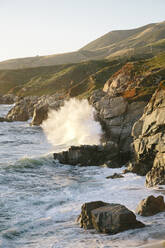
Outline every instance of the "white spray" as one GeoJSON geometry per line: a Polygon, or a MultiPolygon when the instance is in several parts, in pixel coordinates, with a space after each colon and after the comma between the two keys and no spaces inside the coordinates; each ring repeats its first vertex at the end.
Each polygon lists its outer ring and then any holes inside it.
{"type": "Polygon", "coordinates": [[[47,120],[43,122],[42,127],[47,136],[48,141],[56,147],[65,146],[65,148],[74,145],[84,145],[82,144],[90,145],[99,144],[102,133],[101,126],[99,122],[95,121],[94,117],[95,113],[95,109],[90,105],[87,100],[78,100],[73,98],[65,102],[64,106],[59,109],[58,111],[52,110],[49,111],[47,120]]]}

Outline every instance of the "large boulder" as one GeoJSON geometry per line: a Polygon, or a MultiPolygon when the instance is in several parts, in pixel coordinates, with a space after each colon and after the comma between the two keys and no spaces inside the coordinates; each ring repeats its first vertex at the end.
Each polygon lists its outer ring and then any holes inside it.
{"type": "Polygon", "coordinates": [[[132,171],[142,175],[146,175],[146,186],[154,186],[160,184],[165,184],[165,89],[158,89],[152,97],[145,109],[144,113],[140,119],[134,124],[133,128],[132,133],[134,140],[133,144],[135,153],[135,161],[133,162],[132,171]]]}
{"type": "Polygon", "coordinates": [[[110,168],[111,167],[121,167],[123,163],[120,159],[120,155],[119,152],[118,147],[115,142],[110,142],[104,145],[87,145],[75,146],[71,146],[68,151],[64,151],[59,153],[54,153],[54,159],[57,159],[60,163],[65,164],[75,165],[86,166],[91,166],[102,165],[107,162],[108,162],[110,168]]]}
{"type": "Polygon", "coordinates": [[[137,207],[136,212],[138,214],[144,216],[151,216],[163,211],[165,211],[165,205],[163,196],[154,197],[152,194],[151,196],[149,196],[145,199],[142,200],[137,207]]]}
{"type": "Polygon", "coordinates": [[[101,201],[95,201],[93,202],[88,202],[83,204],[81,208],[81,213],[78,218],[78,222],[80,223],[80,227],[86,229],[93,229],[93,225],[92,220],[91,211],[98,208],[108,205],[109,204],[101,201]]]}
{"type": "Polygon", "coordinates": [[[136,220],[136,218],[135,214],[124,206],[119,204],[107,203],[99,201],[97,202],[89,202],[82,205],[81,211],[81,215],[79,216],[80,226],[85,228],[86,229],[90,229],[94,228],[98,231],[102,233],[114,234],[130,229],[140,228],[145,226],[144,224],[139,221],[136,220]]]}

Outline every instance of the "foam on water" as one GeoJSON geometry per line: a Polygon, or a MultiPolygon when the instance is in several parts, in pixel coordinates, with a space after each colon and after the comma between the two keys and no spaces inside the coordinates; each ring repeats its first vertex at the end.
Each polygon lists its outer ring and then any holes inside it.
{"type": "Polygon", "coordinates": [[[7,248],[43,248],[47,247],[56,248],[107,248],[116,247],[121,248],[134,247],[163,238],[165,234],[165,225],[164,221],[165,213],[161,213],[149,218],[139,217],[137,218],[146,224],[146,228],[135,230],[131,230],[111,236],[100,234],[93,230],[83,230],[77,225],[75,221],[81,210],[81,205],[85,202],[99,200],[120,203],[134,211],[140,200],[151,194],[156,196],[163,193],[163,191],[144,188],[145,178],[132,174],[125,174],[123,178],[113,180],[105,178],[115,172],[119,173],[123,169],[111,169],[103,167],[82,167],[66,165],[61,165],[53,160],[53,156],[51,153],[47,155],[40,155],[48,152],[50,148],[47,143],[41,128],[29,127],[27,123],[14,122],[12,123],[0,123],[0,133],[4,132],[4,135],[0,136],[1,151],[0,162],[0,193],[1,197],[0,206],[0,247],[7,248]]]}
{"type": "Polygon", "coordinates": [[[78,100],[73,98],[65,102],[64,106],[59,109],[58,111],[52,110],[49,112],[47,120],[43,122],[42,127],[47,136],[49,142],[55,146],[59,146],[64,144],[68,147],[72,145],[84,145],[82,144],[90,145],[99,144],[102,133],[100,122],[96,122],[94,118],[95,112],[94,108],[90,105],[87,100],[78,100]]]}

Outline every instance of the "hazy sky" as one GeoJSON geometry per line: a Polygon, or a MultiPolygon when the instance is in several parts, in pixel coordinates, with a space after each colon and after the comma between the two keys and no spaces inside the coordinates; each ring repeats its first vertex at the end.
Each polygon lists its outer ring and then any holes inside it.
{"type": "Polygon", "coordinates": [[[0,0],[0,61],[7,59],[14,58],[41,55],[45,55],[73,51],[78,49],[90,42],[110,31],[121,29],[129,29],[141,26],[150,23],[164,21],[165,19],[165,0],[0,0]]]}

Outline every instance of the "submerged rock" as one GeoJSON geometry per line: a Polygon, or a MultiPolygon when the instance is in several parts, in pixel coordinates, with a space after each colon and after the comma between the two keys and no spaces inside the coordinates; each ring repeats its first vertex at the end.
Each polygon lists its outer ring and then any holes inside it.
{"type": "Polygon", "coordinates": [[[145,199],[142,200],[137,207],[136,212],[138,214],[144,216],[151,216],[163,211],[165,211],[165,205],[163,196],[154,197],[152,194],[151,196],[149,196],[145,199]]]}
{"type": "Polygon", "coordinates": [[[75,146],[71,146],[68,151],[64,151],[59,153],[54,153],[54,159],[58,159],[60,163],[65,164],[75,165],[86,166],[91,166],[102,165],[107,161],[111,161],[112,166],[112,168],[114,163],[116,167],[120,167],[122,166],[122,162],[120,159],[118,147],[115,142],[110,142],[105,145],[87,145],[75,146]]]}
{"type": "Polygon", "coordinates": [[[115,173],[114,174],[106,177],[106,179],[113,179],[121,178],[125,177],[121,174],[115,173]]]}
{"type": "Polygon", "coordinates": [[[12,122],[6,118],[2,117],[0,117],[0,122],[12,122]]]}
{"type": "Polygon", "coordinates": [[[118,204],[107,203],[99,201],[97,202],[90,202],[83,204],[81,210],[81,214],[79,218],[80,222],[80,226],[85,228],[86,229],[90,229],[94,228],[98,231],[102,233],[115,234],[129,229],[140,228],[145,226],[144,224],[136,220],[136,217],[134,213],[126,208],[125,206],[118,204]]]}

